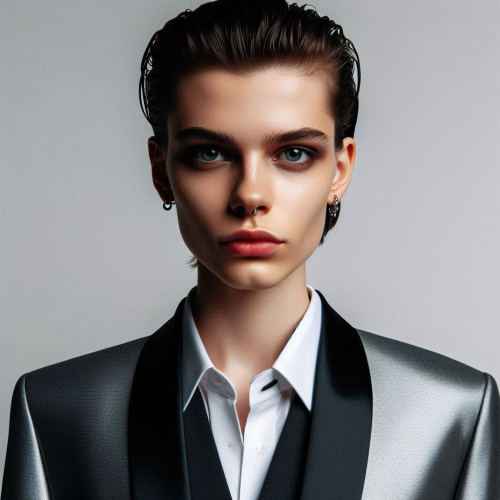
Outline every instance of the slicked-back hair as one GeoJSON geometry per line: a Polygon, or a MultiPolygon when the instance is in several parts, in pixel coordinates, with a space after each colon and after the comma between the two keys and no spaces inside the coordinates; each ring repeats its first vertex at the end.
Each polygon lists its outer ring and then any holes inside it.
{"type": "MultiPolygon", "coordinates": [[[[286,69],[294,69],[303,74],[319,74],[324,76],[328,95],[328,105],[334,119],[336,152],[341,149],[344,137],[353,137],[357,120],[359,103],[358,99],[361,77],[359,58],[353,43],[344,36],[342,27],[326,16],[320,16],[312,5],[288,4],[286,0],[215,0],[204,3],[194,10],[187,9],[169,21],[153,35],[143,55],[139,88],[139,95],[142,111],[152,127],[155,136],[163,148],[168,144],[167,115],[175,110],[177,85],[183,78],[205,68],[219,68],[244,73],[276,66],[286,69]]],[[[326,233],[333,227],[326,213],[325,228],[319,246],[323,243],[326,233]]]]}

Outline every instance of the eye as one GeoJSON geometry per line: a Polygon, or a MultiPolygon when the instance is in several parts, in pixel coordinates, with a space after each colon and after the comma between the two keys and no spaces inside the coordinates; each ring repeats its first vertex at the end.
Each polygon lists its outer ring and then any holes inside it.
{"type": "Polygon", "coordinates": [[[285,150],[280,153],[277,157],[282,157],[284,154],[284,160],[290,163],[301,164],[306,164],[313,160],[315,156],[312,152],[301,148],[296,147],[292,147],[285,150]]]}
{"type": "Polygon", "coordinates": [[[210,147],[203,147],[195,151],[192,156],[195,159],[200,160],[206,162],[210,162],[219,161],[227,158],[217,149],[210,147]],[[220,154],[221,158],[217,158],[220,154]]]}

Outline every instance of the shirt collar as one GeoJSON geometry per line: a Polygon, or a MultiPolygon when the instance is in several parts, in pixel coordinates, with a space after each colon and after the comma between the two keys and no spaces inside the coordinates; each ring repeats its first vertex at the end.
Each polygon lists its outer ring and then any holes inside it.
{"type": "MultiPolygon", "coordinates": [[[[311,286],[307,285],[310,298],[309,305],[304,315],[272,367],[277,372],[287,381],[280,385],[290,384],[302,400],[305,406],[311,411],[318,349],[321,326],[322,308],[321,299],[317,293],[311,286]]],[[[193,287],[188,294],[183,311],[182,331],[183,337],[182,368],[183,392],[183,410],[185,410],[205,373],[209,371],[211,377],[216,379],[221,372],[214,366],[207,353],[198,331],[192,314],[191,303],[196,287],[193,287]]]]}

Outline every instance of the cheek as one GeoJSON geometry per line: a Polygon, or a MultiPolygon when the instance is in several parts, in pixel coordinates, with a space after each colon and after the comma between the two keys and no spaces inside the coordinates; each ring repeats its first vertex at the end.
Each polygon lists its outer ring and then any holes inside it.
{"type": "Polygon", "coordinates": [[[194,182],[185,184],[178,185],[178,190],[176,194],[178,202],[177,207],[178,220],[180,232],[186,245],[194,255],[203,255],[204,251],[209,251],[214,239],[220,237],[221,206],[225,198],[209,187],[194,182]]]}
{"type": "Polygon", "coordinates": [[[191,251],[193,246],[199,246],[210,234],[211,223],[213,225],[213,218],[210,217],[211,207],[204,204],[193,204],[191,199],[178,205],[177,209],[179,228],[182,236],[187,246],[191,251]]]}
{"type": "Polygon", "coordinates": [[[328,189],[322,189],[321,185],[317,185],[303,186],[300,192],[293,193],[287,198],[285,207],[283,207],[286,221],[285,234],[289,234],[294,241],[308,247],[311,245],[315,248],[321,238],[325,223],[328,193],[328,189]]]}
{"type": "Polygon", "coordinates": [[[314,200],[310,200],[302,206],[301,232],[300,237],[303,238],[301,242],[305,251],[308,253],[312,253],[319,243],[324,229],[325,221],[326,204],[320,203],[318,198],[314,200]]]}

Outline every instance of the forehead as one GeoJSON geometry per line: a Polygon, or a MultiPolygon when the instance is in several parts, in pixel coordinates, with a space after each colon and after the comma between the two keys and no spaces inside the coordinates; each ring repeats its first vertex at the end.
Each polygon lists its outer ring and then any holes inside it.
{"type": "Polygon", "coordinates": [[[273,67],[244,73],[240,73],[218,68],[206,69],[185,77],[177,87],[176,111],[169,118],[169,124],[178,129],[195,126],[213,127],[233,132],[264,133],[269,129],[311,127],[318,128],[327,133],[333,133],[333,118],[328,105],[328,96],[323,75],[318,74],[306,75],[296,70],[273,67]]]}

